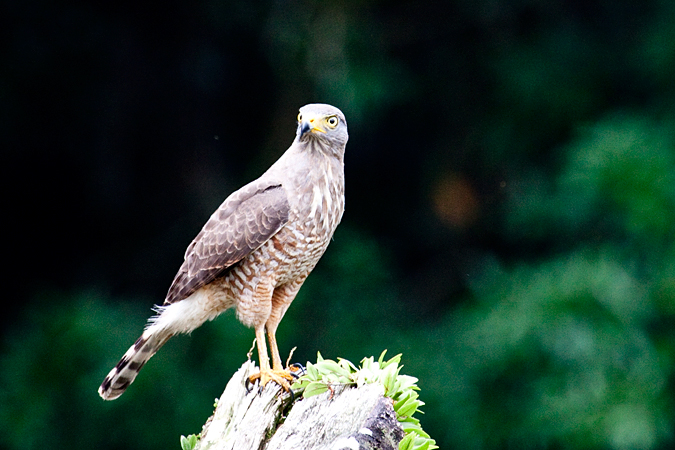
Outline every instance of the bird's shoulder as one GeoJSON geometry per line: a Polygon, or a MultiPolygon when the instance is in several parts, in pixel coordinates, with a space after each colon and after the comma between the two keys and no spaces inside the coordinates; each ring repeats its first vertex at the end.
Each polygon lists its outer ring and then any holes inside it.
{"type": "MultiPolygon", "coordinates": [[[[259,179],[248,184],[231,194],[212,215],[187,249],[184,257],[190,267],[190,256],[202,257],[220,255],[233,254],[233,258],[252,251],[269,238],[288,221],[290,206],[287,192],[282,182],[274,179],[259,179]]],[[[227,258],[229,264],[235,263],[231,259],[227,258]]]]}
{"type": "Polygon", "coordinates": [[[187,248],[183,262],[167,294],[166,303],[171,303],[183,299],[220,276],[229,268],[256,250],[279,231],[289,220],[290,206],[287,194],[282,182],[272,178],[255,180],[230,195],[211,216],[199,233],[187,248]]]}

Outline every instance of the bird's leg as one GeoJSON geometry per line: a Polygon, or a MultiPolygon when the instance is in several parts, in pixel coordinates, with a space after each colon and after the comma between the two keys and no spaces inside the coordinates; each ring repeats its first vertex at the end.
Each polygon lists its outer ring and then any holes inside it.
{"type": "Polygon", "coordinates": [[[271,309],[270,314],[264,326],[256,326],[256,338],[258,342],[261,369],[260,374],[253,375],[249,378],[249,382],[253,383],[256,379],[260,379],[260,386],[264,387],[269,381],[273,381],[284,388],[288,392],[290,392],[290,385],[297,377],[297,369],[293,372],[295,376],[291,373],[293,369],[284,368],[282,364],[275,335],[278,325],[287,309],[304,281],[306,276],[274,290],[271,299],[271,309]],[[265,341],[264,331],[266,330],[269,342],[272,359],[272,367],[270,370],[265,341]]]}
{"type": "Polygon", "coordinates": [[[275,332],[271,332],[270,330],[267,330],[267,333],[270,345],[271,352],[272,358],[272,366],[273,370],[278,371],[284,371],[281,360],[276,339],[275,332]]]}
{"type": "Polygon", "coordinates": [[[255,327],[256,340],[256,344],[258,348],[258,352],[261,373],[264,370],[270,370],[269,358],[266,345],[264,330],[264,324],[255,327]]]}
{"type": "Polygon", "coordinates": [[[262,390],[270,381],[273,381],[282,387],[285,391],[290,392],[290,382],[294,381],[294,378],[289,371],[283,369],[275,337],[275,333],[268,330],[268,334],[273,360],[273,366],[271,369],[265,340],[264,326],[256,327],[256,340],[258,349],[260,364],[260,372],[249,377],[249,383],[253,383],[258,379],[262,390]]]}

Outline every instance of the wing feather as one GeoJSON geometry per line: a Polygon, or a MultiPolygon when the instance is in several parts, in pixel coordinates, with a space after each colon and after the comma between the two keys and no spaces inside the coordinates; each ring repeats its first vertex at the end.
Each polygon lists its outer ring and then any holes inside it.
{"type": "Polygon", "coordinates": [[[240,261],[267,241],[288,222],[290,207],[286,193],[281,184],[253,182],[232,194],[213,214],[186,250],[185,258],[167,294],[165,305],[180,301],[223,274],[233,265],[240,261]]]}

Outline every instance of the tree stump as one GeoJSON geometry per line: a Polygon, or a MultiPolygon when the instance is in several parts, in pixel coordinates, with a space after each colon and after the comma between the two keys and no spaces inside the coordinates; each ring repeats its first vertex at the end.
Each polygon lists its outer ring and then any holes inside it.
{"type": "Polygon", "coordinates": [[[391,399],[383,396],[383,387],[378,384],[368,384],[358,387],[339,386],[333,390],[307,399],[297,398],[293,401],[292,396],[274,383],[270,383],[260,394],[257,383],[251,392],[247,392],[245,384],[247,378],[258,370],[253,362],[247,361],[232,377],[218,402],[213,415],[204,426],[196,450],[309,450],[313,449],[336,450],[397,450],[404,433],[396,418],[391,399]]]}

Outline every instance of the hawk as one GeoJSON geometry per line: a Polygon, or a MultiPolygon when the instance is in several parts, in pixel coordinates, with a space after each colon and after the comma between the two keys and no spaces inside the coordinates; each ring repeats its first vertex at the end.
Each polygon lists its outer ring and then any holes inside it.
{"type": "Polygon", "coordinates": [[[184,260],[169,289],[163,305],[156,308],[157,315],[151,317],[143,333],[106,377],[98,391],[103,400],[113,400],[123,394],[145,364],[169,338],[178,333],[188,333],[230,308],[234,308],[238,319],[247,326],[254,328],[259,357],[260,373],[252,377],[251,382],[258,378],[262,387],[272,380],[286,388],[291,377],[282,365],[275,336],[279,323],[307,277],[324,253],[342,217],[344,209],[344,156],[348,135],[346,119],[339,109],[327,104],[309,104],[298,110],[296,138],[286,152],[260,177],[231,194],[213,214],[186,250],[184,260]],[[266,344],[265,335],[269,341],[272,364],[271,368],[266,344]]]}

